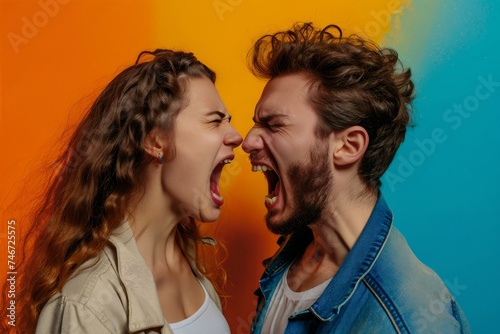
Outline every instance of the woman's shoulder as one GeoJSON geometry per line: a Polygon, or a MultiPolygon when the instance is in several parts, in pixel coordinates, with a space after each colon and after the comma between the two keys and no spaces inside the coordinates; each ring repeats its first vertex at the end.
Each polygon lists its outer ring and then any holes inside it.
{"type": "Polygon", "coordinates": [[[77,269],[63,287],[60,293],[62,295],[68,300],[73,300],[81,302],[86,301],[94,297],[100,285],[104,285],[108,287],[111,285],[116,285],[112,283],[119,280],[118,276],[114,267],[105,251],[102,251],[98,257],[88,260],[77,269]]]}
{"type": "Polygon", "coordinates": [[[37,333],[48,330],[57,332],[68,326],[86,326],[90,329],[100,330],[122,328],[126,322],[127,315],[126,306],[126,296],[112,263],[104,251],[99,256],[86,262],[79,267],[59,292],[52,296],[44,306],[38,320],[37,333]],[[82,324],[78,319],[85,319],[86,324],[82,324]]]}

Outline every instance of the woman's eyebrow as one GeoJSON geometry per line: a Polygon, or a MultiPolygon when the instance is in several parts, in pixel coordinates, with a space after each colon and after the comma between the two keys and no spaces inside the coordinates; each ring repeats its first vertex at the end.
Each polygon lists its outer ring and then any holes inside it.
{"type": "Polygon", "coordinates": [[[206,116],[217,115],[221,117],[222,118],[228,118],[230,122],[232,118],[232,116],[227,113],[225,113],[221,111],[215,110],[216,111],[211,111],[206,114],[206,116]]]}

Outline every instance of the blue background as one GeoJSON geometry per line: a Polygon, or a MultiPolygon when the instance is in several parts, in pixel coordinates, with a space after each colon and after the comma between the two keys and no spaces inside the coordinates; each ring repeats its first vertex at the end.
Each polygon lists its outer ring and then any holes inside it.
{"type": "Polygon", "coordinates": [[[409,130],[405,141],[383,179],[383,193],[395,214],[395,224],[404,234],[417,256],[440,275],[455,296],[468,318],[473,333],[499,333],[498,325],[500,293],[496,283],[500,273],[500,243],[497,239],[500,231],[500,178],[499,174],[500,150],[500,37],[500,5],[498,1],[439,1],[430,5],[430,1],[414,0],[400,18],[397,29],[392,29],[382,44],[393,47],[398,51],[404,63],[412,68],[417,89],[414,113],[414,128],[409,130]],[[484,81],[494,82],[485,86],[484,81]],[[456,111],[462,107],[462,115],[456,111]]]}

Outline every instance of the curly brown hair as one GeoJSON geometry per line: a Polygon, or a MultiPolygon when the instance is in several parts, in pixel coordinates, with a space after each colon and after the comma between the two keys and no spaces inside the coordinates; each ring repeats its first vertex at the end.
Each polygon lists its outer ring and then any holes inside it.
{"type": "Polygon", "coordinates": [[[369,133],[369,145],[362,160],[359,173],[370,191],[377,191],[381,185],[380,178],[389,166],[405,136],[407,126],[410,122],[411,104],[414,97],[414,85],[411,79],[411,70],[403,67],[395,50],[388,48],[381,48],[373,42],[354,35],[344,37],[341,28],[335,25],[329,25],[322,29],[316,29],[312,23],[296,23],[291,29],[264,36],[258,39],[249,53],[249,68],[259,78],[270,79],[283,75],[295,73],[306,73],[311,79],[309,101],[322,120],[317,129],[317,136],[324,137],[331,133],[356,125],[362,126],[369,133]]]}
{"type": "MultiPolygon", "coordinates": [[[[30,252],[26,254],[19,272],[19,282],[16,327],[8,327],[3,318],[0,326],[3,332],[33,333],[41,310],[50,297],[60,290],[79,266],[88,260],[97,257],[105,246],[111,234],[124,220],[133,195],[141,190],[147,165],[152,159],[144,150],[144,141],[147,134],[155,128],[161,129],[167,137],[173,136],[175,119],[186,103],[186,82],[188,78],[205,76],[215,83],[215,73],[201,62],[191,53],[159,49],[153,52],[145,51],[140,54],[135,64],[122,71],[107,85],[92,105],[72,136],[68,146],[53,166],[55,170],[42,201],[36,210],[31,228],[25,240],[26,247],[30,246],[30,252]]],[[[192,218],[186,218],[178,226],[178,241],[197,244],[201,237],[195,222],[192,218]]],[[[205,274],[201,259],[196,258],[200,270],[205,274]]],[[[176,153],[171,149],[166,159],[172,159],[176,153]]]]}

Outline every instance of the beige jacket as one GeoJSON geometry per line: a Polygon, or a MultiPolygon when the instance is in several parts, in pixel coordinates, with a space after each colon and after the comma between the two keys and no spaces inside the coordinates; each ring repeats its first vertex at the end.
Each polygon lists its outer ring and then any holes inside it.
{"type": "MultiPolygon", "coordinates": [[[[93,334],[110,333],[173,333],[165,319],[160,305],[153,276],[138,250],[129,224],[125,223],[113,233],[108,244],[98,259],[89,261],[80,267],[73,276],[64,286],[61,292],[53,296],[43,308],[38,320],[36,334],[49,334],[66,333],[70,334],[85,333],[93,334]]],[[[221,309],[220,301],[211,283],[203,275],[198,275],[202,283],[217,306],[221,309]]]]}

